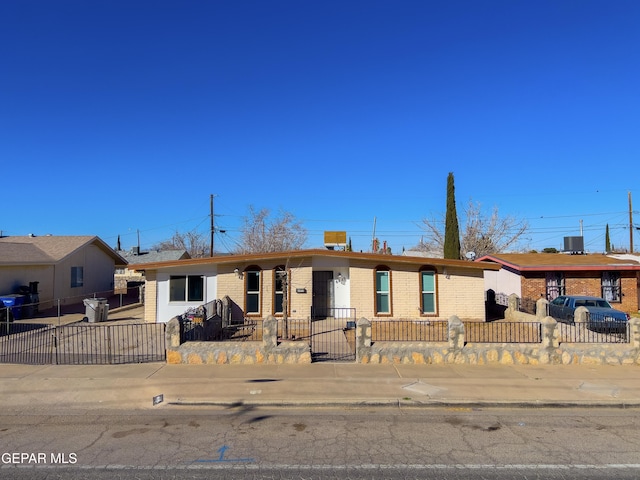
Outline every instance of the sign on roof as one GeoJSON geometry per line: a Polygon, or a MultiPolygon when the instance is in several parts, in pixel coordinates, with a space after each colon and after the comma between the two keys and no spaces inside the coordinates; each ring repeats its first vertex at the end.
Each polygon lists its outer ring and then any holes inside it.
{"type": "Polygon", "coordinates": [[[324,243],[325,247],[346,247],[347,241],[346,235],[346,231],[324,231],[324,243]]]}

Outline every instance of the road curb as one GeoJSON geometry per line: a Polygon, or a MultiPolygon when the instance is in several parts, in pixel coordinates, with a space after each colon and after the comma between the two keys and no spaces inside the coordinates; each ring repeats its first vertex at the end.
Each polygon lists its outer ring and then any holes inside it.
{"type": "Polygon", "coordinates": [[[525,409],[556,408],[606,408],[625,409],[640,408],[640,402],[632,402],[628,403],[620,402],[558,401],[523,402],[497,401],[467,401],[463,400],[457,401],[453,400],[441,401],[415,402],[398,399],[384,399],[386,400],[348,401],[343,400],[327,401],[248,401],[241,400],[235,401],[204,401],[176,400],[165,402],[166,406],[199,407],[217,407],[234,408],[242,406],[278,408],[355,408],[378,407],[409,408],[519,408],[525,409]]]}

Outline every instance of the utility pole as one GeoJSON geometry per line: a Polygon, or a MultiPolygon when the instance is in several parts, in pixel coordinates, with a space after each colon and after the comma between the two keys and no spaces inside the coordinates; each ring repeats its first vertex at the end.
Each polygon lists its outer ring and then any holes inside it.
{"type": "Polygon", "coordinates": [[[629,222],[630,244],[630,253],[634,253],[633,234],[634,227],[633,226],[633,221],[632,200],[631,191],[628,192],[629,214],[629,222]]]}
{"type": "Polygon", "coordinates": [[[214,253],[214,195],[210,193],[210,257],[213,257],[214,253]]]}

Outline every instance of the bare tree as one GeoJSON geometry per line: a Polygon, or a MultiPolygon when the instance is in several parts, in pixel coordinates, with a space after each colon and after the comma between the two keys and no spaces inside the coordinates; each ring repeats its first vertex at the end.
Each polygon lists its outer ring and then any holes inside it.
{"type": "Polygon", "coordinates": [[[158,243],[153,246],[154,249],[159,250],[186,250],[192,258],[199,258],[204,257],[209,250],[209,241],[205,235],[195,230],[184,233],[176,231],[170,239],[158,243]]]}
{"type": "Polygon", "coordinates": [[[297,219],[290,213],[282,210],[276,218],[270,218],[270,211],[266,209],[256,210],[253,206],[249,206],[249,215],[244,219],[240,244],[240,253],[258,253],[281,252],[301,249],[307,239],[307,231],[297,219]]]}
{"type": "MultiPolygon", "coordinates": [[[[496,206],[489,215],[482,211],[481,205],[470,200],[464,211],[465,218],[463,231],[461,237],[461,252],[463,256],[470,251],[474,253],[477,258],[488,254],[504,252],[514,248],[528,229],[528,224],[525,220],[516,218],[512,216],[500,216],[496,206]]],[[[422,220],[427,239],[414,249],[431,252],[435,251],[442,252],[444,248],[444,219],[433,218],[422,220]]]]}

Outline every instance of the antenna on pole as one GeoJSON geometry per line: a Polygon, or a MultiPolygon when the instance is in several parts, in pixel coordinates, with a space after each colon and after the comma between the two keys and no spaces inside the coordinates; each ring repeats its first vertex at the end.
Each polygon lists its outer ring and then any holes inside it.
{"type": "Polygon", "coordinates": [[[215,233],[214,226],[214,195],[210,193],[210,257],[213,257],[214,253],[214,231],[215,233]]]}
{"type": "Polygon", "coordinates": [[[630,244],[630,253],[634,253],[633,234],[633,219],[632,204],[632,200],[631,191],[628,192],[629,214],[629,222],[630,244]]]}

